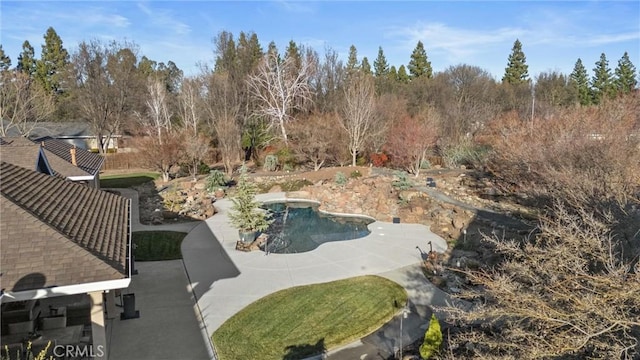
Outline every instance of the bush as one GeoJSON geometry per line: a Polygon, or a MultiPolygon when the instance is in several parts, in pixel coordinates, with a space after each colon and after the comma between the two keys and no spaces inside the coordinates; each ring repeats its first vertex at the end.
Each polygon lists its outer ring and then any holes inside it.
{"type": "Polygon", "coordinates": [[[199,162],[201,163],[198,166],[198,174],[201,175],[207,174],[211,172],[210,166],[203,162],[199,162]]]}
{"type": "Polygon", "coordinates": [[[487,147],[474,144],[469,141],[465,141],[458,144],[445,147],[441,154],[446,167],[453,168],[457,168],[463,165],[468,166],[477,167],[485,163],[489,154],[489,150],[487,147]]]}
{"type": "Polygon", "coordinates": [[[389,160],[388,156],[384,153],[374,153],[370,155],[370,159],[374,167],[381,167],[385,165],[389,160]]]}
{"type": "Polygon", "coordinates": [[[209,192],[213,192],[218,189],[226,187],[228,182],[224,173],[219,170],[211,170],[209,174],[206,179],[206,190],[209,192]]]}
{"type": "Polygon", "coordinates": [[[275,155],[271,154],[265,156],[263,167],[263,170],[268,171],[272,171],[270,172],[276,171],[278,164],[278,157],[275,155]]]}
{"type": "Polygon", "coordinates": [[[395,189],[400,190],[407,190],[414,186],[413,182],[408,178],[408,174],[405,172],[398,171],[394,173],[397,178],[392,183],[392,185],[395,189]]]}
{"type": "Polygon", "coordinates": [[[362,177],[362,175],[359,170],[355,170],[350,173],[350,178],[355,178],[353,179],[357,178],[362,177]]]}
{"type": "Polygon", "coordinates": [[[436,318],[435,314],[432,314],[429,324],[429,326],[425,334],[424,341],[419,350],[422,359],[430,359],[434,355],[438,353],[442,345],[443,341],[443,337],[438,319],[436,318]]]}
{"type": "Polygon", "coordinates": [[[356,165],[359,166],[366,166],[367,164],[367,160],[365,156],[357,156],[356,161],[356,165]]]}
{"type": "Polygon", "coordinates": [[[341,172],[337,172],[335,175],[334,180],[336,183],[337,184],[341,186],[345,185],[348,181],[348,180],[347,176],[343,173],[341,172]]]}
{"type": "Polygon", "coordinates": [[[420,164],[420,169],[430,169],[431,167],[431,163],[427,160],[422,160],[420,164]]]}
{"type": "Polygon", "coordinates": [[[289,166],[289,169],[293,169],[293,168],[296,164],[296,162],[295,155],[291,149],[287,147],[282,147],[276,154],[278,162],[278,163],[282,169],[286,171],[286,167],[289,166]]]}

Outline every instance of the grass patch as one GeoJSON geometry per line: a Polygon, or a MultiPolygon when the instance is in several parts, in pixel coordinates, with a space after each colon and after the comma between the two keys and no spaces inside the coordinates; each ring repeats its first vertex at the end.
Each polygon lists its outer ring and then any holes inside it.
{"type": "Polygon", "coordinates": [[[257,353],[261,359],[298,359],[308,357],[350,342],[374,331],[391,318],[406,302],[407,296],[405,290],[399,285],[389,280],[375,276],[364,276],[334,282],[296,287],[277,292],[254,302],[225,322],[212,336],[221,360],[256,358],[257,353]]]}
{"type": "Polygon", "coordinates": [[[311,181],[304,179],[295,179],[291,180],[287,180],[283,182],[279,182],[257,183],[259,193],[267,193],[274,186],[279,185],[283,192],[297,191],[301,190],[304,186],[314,185],[311,181]]]}
{"type": "Polygon", "coordinates": [[[168,231],[142,231],[132,233],[132,241],[135,246],[134,255],[136,261],[150,261],[171,260],[182,259],[181,248],[182,241],[187,233],[168,231]]]}
{"type": "Polygon", "coordinates": [[[126,188],[142,184],[146,182],[151,181],[158,179],[160,175],[158,173],[150,172],[145,172],[143,173],[132,173],[128,174],[108,175],[100,177],[100,184],[101,188],[126,188]]]}

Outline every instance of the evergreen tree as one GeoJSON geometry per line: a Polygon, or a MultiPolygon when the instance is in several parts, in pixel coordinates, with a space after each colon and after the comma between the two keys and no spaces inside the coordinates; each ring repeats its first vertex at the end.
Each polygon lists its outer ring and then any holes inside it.
{"type": "Polygon", "coordinates": [[[591,97],[589,85],[589,81],[587,71],[579,57],[576,63],[575,63],[573,71],[570,76],[572,83],[576,88],[578,96],[578,99],[581,105],[590,105],[592,100],[591,97]]]}
{"type": "Polygon", "coordinates": [[[359,69],[357,55],[357,50],[355,46],[356,45],[351,45],[349,50],[349,54],[348,59],[346,66],[347,75],[351,75],[359,69]]]}
{"type": "Polygon", "coordinates": [[[31,77],[35,77],[36,67],[36,62],[34,49],[28,41],[24,41],[22,47],[22,51],[18,57],[17,61],[18,61],[16,68],[18,71],[28,75],[31,77]]]}
{"type": "Polygon", "coordinates": [[[389,71],[389,78],[395,81],[399,80],[398,79],[398,72],[395,66],[390,66],[389,71]]]}
{"type": "Polygon", "coordinates": [[[225,72],[231,74],[235,73],[236,61],[236,47],[234,38],[232,33],[226,31],[222,31],[214,38],[214,42],[216,57],[214,68],[214,72],[225,72]]]}
{"type": "Polygon", "coordinates": [[[53,94],[59,94],[63,89],[64,72],[69,63],[70,56],[64,47],[61,39],[53,28],[49,27],[44,35],[45,43],[42,47],[41,59],[36,64],[36,78],[45,90],[53,94]]]}
{"type": "Polygon", "coordinates": [[[595,75],[592,79],[591,87],[593,91],[593,102],[597,104],[601,102],[604,97],[613,97],[615,94],[615,86],[613,82],[613,79],[606,55],[602,52],[599,61],[595,62],[596,66],[593,70],[595,75]]]}
{"type": "Polygon", "coordinates": [[[360,68],[364,74],[371,75],[372,73],[371,66],[369,62],[367,57],[363,57],[360,68]]]}
{"type": "Polygon", "coordinates": [[[238,41],[237,52],[237,57],[239,77],[243,79],[249,74],[251,73],[254,68],[259,62],[263,55],[263,51],[255,33],[251,33],[249,37],[241,31],[238,41]]]}
{"type": "Polygon", "coordinates": [[[389,73],[389,66],[383,51],[382,47],[379,47],[378,55],[375,61],[374,62],[374,68],[375,76],[378,77],[386,77],[389,73]]]}
{"type": "Polygon", "coordinates": [[[144,78],[148,78],[150,76],[155,72],[157,65],[156,61],[151,60],[145,56],[142,56],[137,66],[140,73],[144,78]]]}
{"type": "Polygon", "coordinates": [[[408,83],[410,79],[409,75],[407,74],[406,67],[403,65],[401,65],[398,70],[397,74],[397,78],[400,83],[408,83]]]}
{"type": "Polygon", "coordinates": [[[508,58],[508,64],[505,70],[505,74],[502,81],[511,84],[521,84],[529,81],[528,76],[528,66],[526,63],[526,58],[524,53],[522,50],[522,44],[517,38],[513,46],[512,51],[508,58]]]}
{"type": "Polygon", "coordinates": [[[272,55],[274,56],[269,58],[272,58],[277,59],[278,63],[282,62],[281,61],[281,58],[278,51],[277,47],[274,41],[271,41],[268,45],[267,54],[272,55]]]}
{"type": "Polygon", "coordinates": [[[419,40],[416,46],[411,55],[411,59],[409,63],[408,68],[411,79],[420,78],[418,77],[424,76],[428,78],[432,78],[432,70],[431,63],[428,59],[423,43],[419,40]]]}
{"type": "Polygon", "coordinates": [[[11,59],[5,53],[1,44],[0,45],[0,72],[3,72],[9,70],[11,66],[11,59]]]}
{"type": "Polygon", "coordinates": [[[432,313],[428,328],[425,334],[423,343],[420,347],[419,351],[422,359],[429,359],[438,353],[442,347],[443,341],[443,337],[440,324],[436,316],[432,313]]]}
{"type": "Polygon", "coordinates": [[[291,39],[285,53],[285,59],[292,59],[295,65],[290,71],[294,74],[298,74],[302,66],[302,59],[298,45],[291,39]]]}
{"type": "Polygon", "coordinates": [[[235,196],[231,198],[233,204],[228,215],[232,225],[243,232],[264,231],[268,229],[269,225],[273,222],[270,213],[266,212],[260,208],[260,203],[255,198],[258,189],[256,185],[248,178],[246,166],[243,164],[240,170],[240,176],[236,188],[236,192],[235,196]]]}
{"type": "Polygon", "coordinates": [[[630,60],[627,52],[625,52],[621,59],[618,61],[618,65],[615,71],[616,78],[615,78],[614,82],[617,92],[623,94],[627,94],[634,90],[637,86],[636,71],[635,67],[630,60]]]}

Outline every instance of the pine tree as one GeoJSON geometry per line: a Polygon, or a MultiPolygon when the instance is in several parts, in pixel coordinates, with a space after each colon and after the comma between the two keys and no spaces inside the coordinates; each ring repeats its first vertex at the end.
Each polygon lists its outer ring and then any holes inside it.
{"type": "Polygon", "coordinates": [[[36,64],[34,48],[30,44],[28,41],[24,41],[22,47],[22,51],[18,57],[17,61],[18,61],[16,68],[18,71],[28,75],[31,77],[35,77],[36,68],[36,64]]]}
{"type": "Polygon", "coordinates": [[[422,359],[429,359],[440,351],[443,343],[443,337],[440,324],[436,316],[432,312],[432,314],[427,331],[426,331],[423,343],[420,347],[419,351],[422,359]]]}
{"type": "Polygon", "coordinates": [[[627,94],[634,90],[637,85],[636,72],[636,68],[630,60],[627,52],[625,52],[621,59],[618,61],[618,65],[615,71],[616,77],[614,81],[617,92],[623,94],[627,94]]]}
{"type": "Polygon", "coordinates": [[[237,54],[235,41],[232,33],[225,31],[221,31],[214,39],[214,43],[216,56],[214,68],[215,73],[225,72],[229,74],[234,74],[236,66],[236,56],[237,54]]]}
{"type": "Polygon", "coordinates": [[[236,228],[243,232],[263,231],[267,230],[272,221],[270,214],[260,209],[260,204],[255,198],[257,191],[257,186],[252,182],[248,178],[246,166],[243,164],[240,170],[240,174],[236,189],[236,195],[230,199],[233,204],[228,215],[231,222],[236,228]]]}
{"type": "Polygon", "coordinates": [[[416,46],[411,55],[411,59],[409,63],[408,68],[411,79],[420,78],[418,77],[424,76],[428,78],[432,78],[432,70],[431,63],[428,59],[423,43],[419,40],[416,46]]]}
{"type": "Polygon", "coordinates": [[[360,68],[364,74],[371,75],[372,73],[371,66],[369,62],[367,57],[363,57],[360,68]]]}
{"type": "Polygon", "coordinates": [[[267,53],[271,56],[268,58],[272,58],[277,59],[278,63],[282,62],[281,61],[281,58],[278,50],[276,45],[274,41],[272,41],[268,44],[267,53]]]}
{"type": "Polygon", "coordinates": [[[389,66],[383,51],[382,47],[379,47],[378,55],[375,61],[374,62],[374,72],[376,77],[386,77],[389,73],[389,66]]]}
{"type": "Polygon", "coordinates": [[[589,85],[589,81],[587,71],[583,64],[581,59],[579,57],[575,65],[573,71],[570,76],[571,81],[576,88],[577,89],[578,99],[581,105],[590,105],[592,100],[591,97],[589,85]]]}
{"type": "Polygon", "coordinates": [[[349,51],[348,62],[347,60],[346,69],[347,75],[349,76],[356,72],[359,68],[357,56],[357,50],[355,46],[356,45],[351,45],[349,51]]]}
{"type": "Polygon", "coordinates": [[[596,104],[600,103],[604,97],[613,97],[615,94],[615,87],[606,56],[603,52],[596,63],[596,67],[593,69],[594,73],[594,77],[592,78],[591,87],[593,91],[593,102],[596,104]]]}
{"type": "Polygon", "coordinates": [[[390,66],[388,75],[390,79],[394,80],[392,81],[397,81],[398,79],[398,72],[395,66],[390,66]]]}
{"type": "Polygon", "coordinates": [[[1,44],[0,45],[0,72],[3,72],[9,70],[11,66],[11,61],[10,57],[6,55],[1,44]]]}
{"type": "Polygon", "coordinates": [[[69,63],[69,55],[67,51],[64,47],[61,39],[53,28],[49,27],[44,35],[45,43],[42,47],[41,58],[36,64],[36,78],[45,90],[53,94],[58,94],[62,91],[64,74],[65,69],[69,63]]]}
{"type": "Polygon", "coordinates": [[[524,53],[522,50],[522,44],[517,38],[513,46],[512,51],[508,58],[508,64],[505,70],[505,74],[502,81],[511,84],[520,84],[525,83],[529,81],[528,76],[528,66],[526,63],[526,58],[524,53]]]}
{"type": "Polygon", "coordinates": [[[298,45],[291,39],[285,51],[285,59],[292,59],[295,65],[291,70],[293,74],[298,74],[302,66],[302,59],[298,45]]]}
{"type": "Polygon", "coordinates": [[[407,74],[406,67],[403,65],[401,65],[398,70],[397,74],[397,78],[400,83],[408,83],[410,79],[409,75],[407,74]]]}

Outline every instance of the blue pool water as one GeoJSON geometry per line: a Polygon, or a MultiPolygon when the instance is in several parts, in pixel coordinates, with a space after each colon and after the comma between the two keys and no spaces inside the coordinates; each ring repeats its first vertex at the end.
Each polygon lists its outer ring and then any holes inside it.
{"type": "Polygon", "coordinates": [[[267,251],[271,253],[298,253],[310,251],[327,242],[349,240],[366,236],[370,233],[367,226],[374,221],[363,217],[341,216],[326,214],[319,211],[316,204],[304,202],[279,202],[263,204],[263,207],[271,211],[273,215],[274,221],[265,233],[268,234],[267,251]]]}

